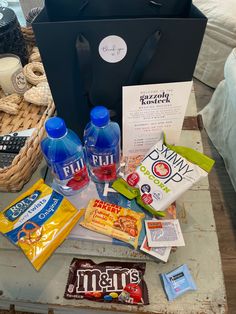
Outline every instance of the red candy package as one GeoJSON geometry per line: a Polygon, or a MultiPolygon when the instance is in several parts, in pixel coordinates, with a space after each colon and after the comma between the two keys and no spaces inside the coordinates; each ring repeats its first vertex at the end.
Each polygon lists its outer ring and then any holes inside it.
{"type": "Polygon", "coordinates": [[[148,292],[146,284],[143,278],[145,271],[146,263],[124,262],[113,262],[113,261],[96,264],[91,260],[74,258],[70,265],[68,279],[64,296],[67,299],[87,299],[92,301],[131,304],[145,305],[149,304],[148,292]]]}

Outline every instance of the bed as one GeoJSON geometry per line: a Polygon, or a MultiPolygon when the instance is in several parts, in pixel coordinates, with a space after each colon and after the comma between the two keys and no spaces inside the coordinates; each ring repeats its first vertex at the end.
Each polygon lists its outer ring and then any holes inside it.
{"type": "Polygon", "coordinates": [[[236,47],[236,0],[193,0],[193,3],[205,14],[208,19],[208,22],[195,71],[194,76],[201,81],[211,87],[215,88],[224,77],[224,64],[233,47],[236,47]]]}

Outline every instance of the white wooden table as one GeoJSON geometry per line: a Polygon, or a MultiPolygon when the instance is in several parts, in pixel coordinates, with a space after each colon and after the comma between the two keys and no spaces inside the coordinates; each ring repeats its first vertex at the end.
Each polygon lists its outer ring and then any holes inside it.
{"type": "MultiPolygon", "coordinates": [[[[55,313],[104,313],[104,311],[119,313],[181,313],[185,314],[192,313],[227,313],[227,307],[220,255],[209,189],[208,179],[204,179],[187,192],[177,201],[178,215],[186,243],[185,247],[178,248],[176,252],[171,254],[169,260],[166,264],[160,263],[136,251],[132,251],[128,248],[106,244],[93,243],[84,241],[66,240],[56,251],[39,272],[34,270],[21,251],[8,242],[4,237],[0,235],[0,309],[8,309],[10,304],[15,304],[16,310],[33,311],[39,313],[47,313],[48,309],[53,309],[55,313]],[[67,300],[63,298],[68,272],[68,268],[73,257],[89,257],[96,262],[107,261],[114,259],[119,260],[132,260],[146,261],[146,269],[145,278],[149,290],[150,306],[133,306],[98,303],[85,300],[67,300]],[[159,274],[173,269],[185,263],[188,265],[197,285],[197,291],[190,292],[172,302],[168,302],[165,295],[160,281],[159,274]]],[[[201,136],[199,131],[182,131],[181,144],[202,151],[201,136]]],[[[0,193],[0,210],[15,198],[17,194],[0,193]]],[[[192,93],[186,115],[192,116],[196,115],[196,109],[194,93],[192,93]]],[[[42,165],[25,189],[34,183],[38,177],[43,175],[46,165],[42,165]]]]}

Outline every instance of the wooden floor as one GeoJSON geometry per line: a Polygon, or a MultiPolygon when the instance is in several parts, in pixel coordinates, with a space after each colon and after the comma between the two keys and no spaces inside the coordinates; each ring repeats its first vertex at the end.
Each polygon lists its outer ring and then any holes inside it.
{"type": "MultiPolygon", "coordinates": [[[[209,177],[214,212],[222,260],[222,264],[224,275],[227,295],[228,303],[228,314],[236,314],[236,193],[233,188],[228,175],[225,169],[223,160],[222,159],[214,148],[205,131],[202,131],[203,144],[205,153],[213,157],[216,161],[215,166],[209,177]]],[[[208,102],[211,97],[213,90],[195,79],[194,83],[198,110],[199,112],[208,102]]],[[[0,312],[0,314],[11,313],[15,312],[0,312]]],[[[209,266],[209,272],[210,270],[210,264],[209,266]]]]}
{"type": "MultiPolygon", "coordinates": [[[[236,193],[234,190],[225,168],[223,160],[214,147],[208,137],[205,131],[202,131],[202,137],[204,152],[208,155],[212,156],[216,162],[213,170],[209,176],[210,186],[214,212],[222,261],[222,265],[225,281],[228,304],[228,314],[236,314],[236,193]]],[[[211,97],[213,90],[195,79],[194,84],[198,111],[205,107],[211,97]]]]}

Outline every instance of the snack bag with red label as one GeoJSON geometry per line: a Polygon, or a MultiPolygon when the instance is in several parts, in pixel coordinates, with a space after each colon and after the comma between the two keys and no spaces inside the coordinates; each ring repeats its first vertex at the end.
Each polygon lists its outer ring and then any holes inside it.
{"type": "Polygon", "coordinates": [[[117,205],[105,202],[101,200],[96,199],[92,199],[89,203],[85,213],[84,220],[80,224],[85,227],[93,231],[107,235],[122,241],[126,242],[131,245],[137,249],[139,236],[142,228],[142,220],[145,215],[117,205]]]}
{"type": "Polygon", "coordinates": [[[207,176],[211,169],[214,163],[214,161],[205,155],[190,148],[179,146],[172,146],[167,144],[160,140],[157,144],[153,146],[136,169],[136,170],[126,176],[125,179],[120,178],[113,183],[112,187],[129,199],[136,199],[139,205],[150,211],[152,214],[162,216],[162,212],[172,203],[177,200],[179,196],[189,189],[190,189],[192,185],[202,178],[207,176]]]}

